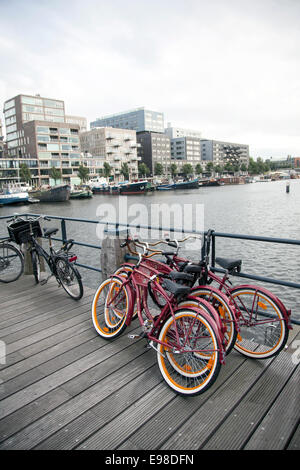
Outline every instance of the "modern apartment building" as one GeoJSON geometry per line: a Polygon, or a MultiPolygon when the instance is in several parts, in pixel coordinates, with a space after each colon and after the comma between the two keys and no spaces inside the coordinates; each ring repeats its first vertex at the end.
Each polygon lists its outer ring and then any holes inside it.
{"type": "Polygon", "coordinates": [[[212,161],[216,165],[223,165],[230,161],[237,161],[241,164],[246,164],[248,167],[249,159],[249,145],[228,142],[218,141],[214,140],[202,139],[201,144],[202,157],[203,161],[212,161]]]}
{"type": "Polygon", "coordinates": [[[125,129],[131,129],[137,132],[144,132],[144,131],[164,133],[164,117],[163,113],[154,111],[148,110],[142,107],[131,110],[110,115],[99,118],[92,122],[90,124],[91,129],[97,127],[111,127],[125,129]]]}
{"type": "Polygon", "coordinates": [[[19,176],[19,168],[23,162],[31,169],[33,184],[50,184],[49,170],[53,167],[60,168],[62,176],[62,181],[68,183],[78,181],[77,170],[80,164],[80,156],[79,125],[66,122],[64,101],[46,98],[40,96],[19,95],[4,102],[4,113],[6,130],[7,154],[5,161],[1,161],[1,170],[0,177],[3,182],[17,181],[19,176]]]}
{"type": "Polygon", "coordinates": [[[195,170],[196,164],[202,164],[201,147],[201,142],[200,138],[194,137],[179,137],[177,138],[171,138],[171,154],[172,162],[176,164],[178,168],[179,173],[182,166],[187,163],[192,165],[195,170]]]}
{"type": "Polygon", "coordinates": [[[138,154],[142,161],[149,168],[152,175],[154,175],[155,171],[155,164],[158,163],[162,164],[165,175],[169,172],[169,168],[172,162],[171,157],[170,140],[168,136],[163,133],[159,133],[147,131],[137,133],[137,141],[140,145],[138,148],[138,154]]]}
{"type": "Polygon", "coordinates": [[[101,128],[94,128],[89,131],[80,133],[81,148],[87,165],[90,169],[90,175],[102,173],[104,162],[107,162],[112,168],[112,174],[116,182],[125,180],[121,172],[122,164],[126,163],[128,166],[130,179],[136,179],[138,176],[138,163],[136,131],[127,129],[120,129],[109,127],[103,127],[101,128]]]}

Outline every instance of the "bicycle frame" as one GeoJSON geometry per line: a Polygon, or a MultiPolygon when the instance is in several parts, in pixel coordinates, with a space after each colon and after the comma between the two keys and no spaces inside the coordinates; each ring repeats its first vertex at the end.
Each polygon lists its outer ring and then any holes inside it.
{"type": "MultiPolygon", "coordinates": [[[[150,342],[153,341],[162,345],[170,349],[170,344],[164,343],[158,340],[158,335],[162,324],[170,315],[175,321],[175,314],[183,310],[187,310],[193,312],[197,312],[203,316],[210,323],[212,319],[209,314],[194,306],[192,308],[188,306],[179,307],[173,294],[169,296],[156,279],[163,273],[150,268],[146,263],[140,263],[139,268],[132,264],[132,271],[129,271],[127,279],[118,275],[111,276],[119,279],[125,287],[129,284],[130,297],[129,302],[129,311],[125,321],[127,326],[131,324],[135,302],[137,305],[137,314],[141,325],[145,330],[145,334],[150,342]],[[153,318],[146,302],[148,286],[150,282],[153,289],[161,294],[165,298],[166,303],[157,317],[153,318]],[[147,326],[142,316],[142,309],[144,309],[148,320],[154,324],[150,331],[146,331],[147,326]],[[150,271],[149,275],[140,268],[150,271]]],[[[216,332],[221,364],[225,362],[225,353],[223,347],[223,339],[221,335],[221,322],[217,314],[215,319],[219,328],[216,332]]],[[[174,352],[184,352],[184,348],[187,344],[181,345],[176,322],[174,321],[177,345],[174,352]]],[[[113,302],[119,293],[117,292],[109,303],[113,302]]],[[[189,348],[189,352],[202,352],[199,350],[191,351],[189,348]]],[[[194,296],[189,299],[195,301],[194,296]]],[[[214,352],[208,350],[205,352],[214,352]]]]}

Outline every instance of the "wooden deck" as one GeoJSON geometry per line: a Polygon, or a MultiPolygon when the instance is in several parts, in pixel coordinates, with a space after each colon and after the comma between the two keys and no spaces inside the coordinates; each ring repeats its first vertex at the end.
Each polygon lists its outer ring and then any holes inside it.
{"type": "MultiPolygon", "coordinates": [[[[290,334],[289,346],[278,357],[265,361],[250,360],[233,351],[228,357],[215,384],[205,393],[196,397],[185,398],[177,395],[162,380],[156,361],[156,351],[146,349],[144,340],[129,340],[126,333],[112,342],[105,341],[96,334],[91,319],[91,302],[94,291],[86,288],[84,296],[79,302],[74,301],[53,282],[43,286],[35,286],[31,276],[24,276],[18,281],[9,285],[0,284],[0,297],[1,339],[6,345],[6,364],[1,365],[0,449],[73,449],[190,451],[198,449],[300,449],[299,368],[292,359],[295,349],[291,345],[294,339],[300,339],[298,326],[290,334]]],[[[135,321],[131,329],[138,328],[135,321]]]]}

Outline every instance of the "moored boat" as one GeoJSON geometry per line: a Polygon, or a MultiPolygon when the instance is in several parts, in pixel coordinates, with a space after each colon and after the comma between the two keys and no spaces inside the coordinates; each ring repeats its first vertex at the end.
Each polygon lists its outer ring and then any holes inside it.
{"type": "Polygon", "coordinates": [[[39,199],[40,202],[63,202],[69,200],[70,196],[70,186],[66,184],[67,185],[59,185],[48,188],[42,188],[30,191],[29,196],[33,198],[39,199]]]}
{"type": "Polygon", "coordinates": [[[136,182],[124,184],[119,187],[119,191],[120,195],[140,194],[144,193],[148,191],[152,191],[152,187],[150,183],[147,181],[138,181],[136,182]]]}
{"type": "Polygon", "coordinates": [[[81,199],[92,198],[93,194],[91,189],[87,187],[77,187],[79,188],[75,188],[71,189],[70,195],[70,199],[81,199]]]}
{"type": "Polygon", "coordinates": [[[0,205],[14,204],[23,203],[27,203],[29,198],[29,196],[28,192],[23,189],[9,185],[5,185],[0,193],[0,205]]]}
{"type": "Polygon", "coordinates": [[[174,183],[164,184],[160,184],[155,188],[160,191],[164,190],[168,190],[187,189],[195,189],[199,188],[199,183],[198,179],[193,179],[195,180],[182,181],[178,181],[174,183]]]}
{"type": "Polygon", "coordinates": [[[28,193],[22,192],[20,193],[5,193],[7,194],[2,193],[2,195],[0,192],[0,205],[14,204],[23,203],[27,203],[29,198],[29,197],[28,193]]]}

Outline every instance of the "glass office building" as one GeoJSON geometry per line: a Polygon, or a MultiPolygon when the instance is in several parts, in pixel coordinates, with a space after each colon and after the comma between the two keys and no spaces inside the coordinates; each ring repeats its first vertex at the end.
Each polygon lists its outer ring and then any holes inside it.
{"type": "Polygon", "coordinates": [[[105,116],[97,119],[93,122],[89,123],[91,128],[100,127],[112,127],[116,128],[136,130],[136,132],[142,132],[146,131],[164,133],[164,116],[162,112],[151,111],[141,107],[132,110],[110,115],[105,116]]]}

